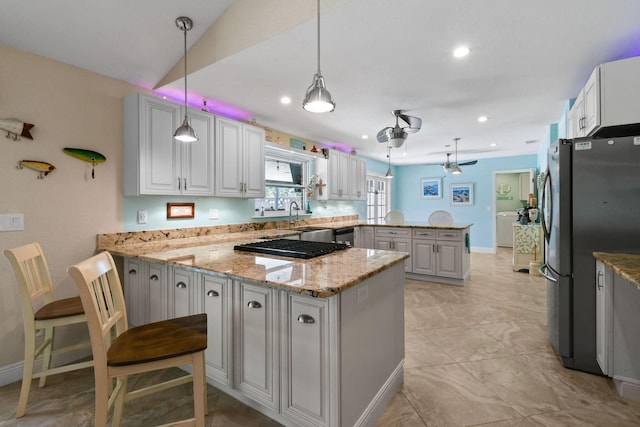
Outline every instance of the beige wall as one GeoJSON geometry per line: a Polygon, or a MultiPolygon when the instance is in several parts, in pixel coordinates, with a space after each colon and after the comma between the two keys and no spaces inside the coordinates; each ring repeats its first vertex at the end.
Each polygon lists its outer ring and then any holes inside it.
{"type": "MultiPolygon", "coordinates": [[[[25,231],[0,232],[0,251],[35,241],[40,242],[47,258],[57,295],[63,297],[77,294],[74,282],[67,277],[66,268],[70,265],[92,255],[96,244],[96,234],[122,231],[122,97],[141,89],[126,83],[33,55],[10,49],[0,44],[0,119],[17,118],[36,125],[32,130],[33,140],[24,139],[15,141],[0,136],[0,213],[24,213],[25,231]],[[96,167],[95,179],[91,179],[88,164],[62,153],[63,147],[86,148],[106,155],[107,161],[96,167]],[[16,164],[24,159],[46,161],[58,168],[42,180],[36,179],[37,172],[27,169],[17,170],[16,164]]],[[[8,260],[0,255],[0,344],[0,370],[23,360],[23,326],[16,283],[8,260]]],[[[75,329],[66,334],[76,334],[84,329],[75,329]]]]}

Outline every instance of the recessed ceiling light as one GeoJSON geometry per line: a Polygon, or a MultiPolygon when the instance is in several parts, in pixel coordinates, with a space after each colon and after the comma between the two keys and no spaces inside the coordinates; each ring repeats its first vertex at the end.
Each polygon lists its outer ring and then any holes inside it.
{"type": "Polygon", "coordinates": [[[490,145],[491,147],[495,147],[498,145],[495,143],[491,143],[490,145]]]}
{"type": "Polygon", "coordinates": [[[464,46],[460,46],[455,49],[454,49],[453,53],[454,57],[459,58],[465,57],[466,56],[470,53],[470,49],[468,47],[464,46]]]}
{"type": "Polygon", "coordinates": [[[291,103],[291,98],[287,96],[283,96],[280,101],[281,103],[286,105],[291,103]]]}
{"type": "Polygon", "coordinates": [[[488,121],[488,116],[486,116],[482,115],[484,116],[479,116],[477,120],[478,122],[483,123],[488,121]]]}
{"type": "Polygon", "coordinates": [[[368,139],[368,135],[367,134],[363,134],[362,137],[362,139],[368,139]]]}

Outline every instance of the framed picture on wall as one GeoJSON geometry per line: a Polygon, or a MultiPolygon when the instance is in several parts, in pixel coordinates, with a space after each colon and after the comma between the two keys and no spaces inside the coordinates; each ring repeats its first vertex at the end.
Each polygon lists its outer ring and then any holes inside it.
{"type": "Polygon", "coordinates": [[[451,206],[472,206],[474,202],[473,183],[463,183],[459,184],[451,184],[450,189],[450,202],[451,206]]]}
{"type": "Polygon", "coordinates": [[[421,197],[424,199],[438,199],[442,198],[442,178],[423,178],[421,181],[421,197]]]}

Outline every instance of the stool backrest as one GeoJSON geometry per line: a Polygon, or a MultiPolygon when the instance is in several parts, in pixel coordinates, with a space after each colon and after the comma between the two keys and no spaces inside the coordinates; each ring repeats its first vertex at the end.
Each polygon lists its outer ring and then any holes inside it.
{"type": "Polygon", "coordinates": [[[92,345],[94,359],[96,366],[106,366],[107,352],[113,339],[127,330],[127,320],[125,302],[121,284],[113,257],[107,252],[103,252],[68,268],[68,272],[74,280],[78,288],[86,316],[92,345]]]}

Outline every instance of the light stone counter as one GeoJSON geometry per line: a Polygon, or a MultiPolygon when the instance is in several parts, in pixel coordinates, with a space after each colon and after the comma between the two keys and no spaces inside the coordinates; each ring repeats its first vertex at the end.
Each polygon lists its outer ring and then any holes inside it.
{"type": "Polygon", "coordinates": [[[401,224],[372,224],[365,221],[357,220],[352,220],[348,221],[337,221],[325,223],[321,222],[313,224],[314,227],[335,228],[363,226],[380,227],[418,228],[435,229],[462,230],[473,225],[472,223],[457,223],[447,226],[441,226],[431,225],[426,222],[405,222],[401,224]]]}
{"type": "Polygon", "coordinates": [[[640,291],[640,254],[605,253],[603,252],[594,252],[593,254],[594,258],[600,261],[610,268],[611,268],[614,273],[620,276],[640,291]]]}

